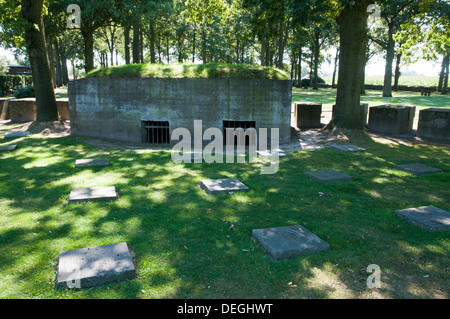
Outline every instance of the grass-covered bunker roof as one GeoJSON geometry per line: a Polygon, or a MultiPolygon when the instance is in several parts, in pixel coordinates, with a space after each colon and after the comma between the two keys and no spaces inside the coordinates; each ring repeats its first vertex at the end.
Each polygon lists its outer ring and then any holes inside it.
{"type": "Polygon", "coordinates": [[[101,77],[120,78],[124,77],[153,78],[229,78],[252,79],[288,79],[289,76],[287,72],[271,67],[267,67],[238,64],[227,64],[213,63],[203,64],[184,63],[180,64],[172,64],[168,65],[160,64],[131,64],[118,66],[106,67],[89,72],[85,77],[101,77]]]}

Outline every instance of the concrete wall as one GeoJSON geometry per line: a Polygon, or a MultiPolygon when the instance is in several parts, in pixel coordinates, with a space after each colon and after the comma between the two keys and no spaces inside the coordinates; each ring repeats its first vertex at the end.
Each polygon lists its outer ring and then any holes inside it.
{"type": "Polygon", "coordinates": [[[86,78],[70,82],[68,86],[70,116],[72,133],[77,135],[98,137],[128,142],[142,143],[141,121],[169,121],[170,131],[179,127],[188,128],[193,135],[194,120],[203,120],[203,130],[209,127],[223,128],[223,120],[256,121],[256,129],[267,128],[269,134],[272,127],[279,128],[280,144],[289,142],[292,89],[290,80],[244,79],[153,79],[131,78],[86,78]]]}
{"type": "MultiPolygon", "coordinates": [[[[11,119],[12,122],[22,123],[36,120],[36,98],[23,98],[21,99],[8,99],[7,103],[3,102],[4,106],[8,108],[7,112],[8,112],[4,119],[11,119]]],[[[58,115],[61,120],[65,121],[69,120],[68,98],[56,98],[57,109],[58,115]]]]}

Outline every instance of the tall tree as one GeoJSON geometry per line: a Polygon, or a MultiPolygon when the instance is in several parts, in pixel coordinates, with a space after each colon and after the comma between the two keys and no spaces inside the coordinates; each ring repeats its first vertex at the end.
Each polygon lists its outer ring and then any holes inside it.
{"type": "Polygon", "coordinates": [[[27,50],[31,66],[36,99],[36,121],[53,121],[58,119],[56,101],[51,78],[51,74],[47,57],[47,53],[45,39],[45,34],[43,18],[43,6],[44,0],[22,0],[21,5],[21,14],[25,22],[24,35],[27,50]]]}
{"type": "Polygon", "coordinates": [[[337,127],[342,128],[359,129],[363,129],[363,124],[360,119],[360,101],[361,79],[365,58],[367,34],[366,29],[368,13],[367,12],[367,7],[374,2],[370,0],[363,0],[351,2],[344,1],[343,7],[336,20],[339,27],[340,39],[339,65],[336,101],[332,120],[327,128],[337,127]]]}

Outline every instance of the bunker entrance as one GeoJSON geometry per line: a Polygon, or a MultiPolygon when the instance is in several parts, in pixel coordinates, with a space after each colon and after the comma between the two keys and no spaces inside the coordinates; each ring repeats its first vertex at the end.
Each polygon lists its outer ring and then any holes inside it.
{"type": "MultiPolygon", "coordinates": [[[[227,128],[229,129],[233,129],[234,133],[232,136],[234,139],[234,144],[232,145],[238,145],[238,135],[236,131],[237,128],[241,128],[244,130],[245,138],[245,145],[246,147],[250,145],[250,137],[251,135],[247,129],[252,128],[256,130],[256,122],[254,121],[242,121],[224,120],[223,122],[224,144],[231,144],[232,142],[233,141],[228,141],[229,136],[227,133],[227,128]]],[[[256,146],[256,135],[255,137],[255,141],[254,142],[256,146]]]]}
{"type": "Polygon", "coordinates": [[[170,129],[168,121],[142,121],[142,143],[157,144],[170,144],[170,129]]]}

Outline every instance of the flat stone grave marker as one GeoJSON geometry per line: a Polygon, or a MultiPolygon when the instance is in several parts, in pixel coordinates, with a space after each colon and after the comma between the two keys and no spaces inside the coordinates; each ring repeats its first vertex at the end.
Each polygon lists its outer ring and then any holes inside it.
{"type": "Polygon", "coordinates": [[[4,138],[13,138],[26,137],[30,135],[30,132],[28,131],[21,131],[19,132],[7,132],[4,136],[4,138]]]}
{"type": "Polygon", "coordinates": [[[414,163],[410,164],[406,164],[396,165],[393,167],[410,173],[417,176],[420,176],[424,174],[436,173],[440,173],[444,172],[440,169],[428,166],[418,163],[414,163]]]}
{"type": "Polygon", "coordinates": [[[354,181],[352,177],[344,173],[337,171],[333,169],[325,169],[327,170],[322,170],[307,172],[303,173],[306,175],[311,179],[317,181],[325,183],[346,182],[354,181]]]}
{"type": "Polygon", "coordinates": [[[16,144],[12,145],[0,145],[0,151],[10,151],[14,150],[17,146],[16,144]]]}
{"type": "Polygon", "coordinates": [[[101,187],[77,188],[71,190],[69,197],[69,202],[90,201],[109,200],[113,200],[117,198],[116,190],[114,186],[103,186],[101,187]]]}
{"type": "Polygon", "coordinates": [[[277,155],[280,157],[285,157],[290,156],[292,155],[280,149],[274,149],[272,150],[257,151],[257,154],[261,156],[267,157],[271,157],[272,156],[277,155]]]}
{"type": "Polygon", "coordinates": [[[329,147],[342,151],[353,152],[366,151],[366,149],[358,147],[359,146],[353,145],[342,145],[334,144],[329,147]]]}
{"type": "Polygon", "coordinates": [[[133,279],[136,273],[132,258],[126,243],[122,243],[112,244],[101,246],[77,249],[61,252],[59,257],[56,286],[58,288],[85,288],[103,285],[110,283],[133,279]]]}
{"type": "Polygon", "coordinates": [[[287,226],[252,230],[252,236],[257,243],[264,249],[271,260],[275,261],[292,257],[309,255],[325,251],[330,249],[329,244],[305,228],[299,225],[294,226],[287,226]]]}
{"type": "Polygon", "coordinates": [[[410,223],[416,226],[426,230],[430,232],[443,231],[450,231],[450,212],[444,210],[433,206],[420,206],[422,207],[411,208],[399,210],[394,211],[395,214],[403,218],[410,223]]]}
{"type": "Polygon", "coordinates": [[[213,180],[201,180],[200,187],[210,194],[217,194],[233,192],[245,192],[249,190],[249,188],[237,179],[217,179],[213,180]]]}
{"type": "Polygon", "coordinates": [[[109,160],[106,158],[96,158],[94,159],[77,159],[75,162],[75,167],[79,167],[98,166],[109,166],[109,160]]]}

